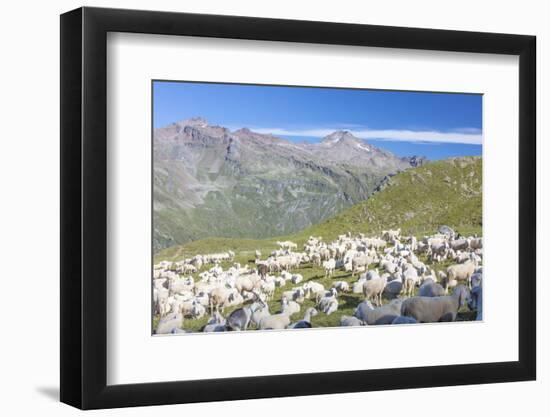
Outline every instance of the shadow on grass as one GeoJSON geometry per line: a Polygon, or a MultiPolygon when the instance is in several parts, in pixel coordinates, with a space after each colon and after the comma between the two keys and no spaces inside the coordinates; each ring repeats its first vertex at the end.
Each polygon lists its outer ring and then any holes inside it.
{"type": "Polygon", "coordinates": [[[347,294],[342,294],[338,296],[339,302],[339,309],[343,310],[345,309],[356,308],[359,303],[363,301],[362,297],[359,297],[347,294]]]}

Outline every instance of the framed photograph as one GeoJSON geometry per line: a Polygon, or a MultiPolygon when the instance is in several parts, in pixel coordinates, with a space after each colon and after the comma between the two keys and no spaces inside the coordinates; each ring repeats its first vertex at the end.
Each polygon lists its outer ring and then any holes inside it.
{"type": "Polygon", "coordinates": [[[536,376],[536,344],[535,37],[530,36],[226,16],[93,8],[85,7],[61,15],[61,401],[83,409],[198,402],[533,380],[536,376]]]}

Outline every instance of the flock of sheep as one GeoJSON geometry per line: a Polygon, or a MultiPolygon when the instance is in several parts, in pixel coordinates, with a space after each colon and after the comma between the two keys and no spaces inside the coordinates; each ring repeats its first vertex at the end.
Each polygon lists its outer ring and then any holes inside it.
{"type": "Polygon", "coordinates": [[[154,266],[153,281],[153,314],[158,320],[155,327],[155,334],[187,333],[184,320],[210,317],[200,331],[204,332],[312,328],[312,317],[320,314],[331,315],[338,311],[342,294],[357,294],[365,299],[356,306],[354,315],[341,315],[340,326],[351,326],[423,323],[456,321],[459,309],[466,306],[475,313],[477,321],[482,319],[482,238],[474,236],[462,237],[449,228],[444,227],[436,234],[418,239],[414,236],[402,236],[400,230],[388,230],[376,237],[341,235],[334,242],[324,243],[321,237],[309,237],[301,252],[297,252],[298,244],[289,241],[277,242],[279,247],[264,260],[260,251],[256,250],[254,265],[242,265],[234,262],[235,253],[230,251],[196,256],[177,262],[164,261],[154,266]],[[324,269],[324,281],[330,278],[330,288],[313,279],[307,280],[294,270],[310,266],[324,269]],[[281,288],[280,307],[277,311],[270,311],[269,301],[273,300],[277,288],[281,288]],[[352,281],[332,279],[336,270],[351,274],[352,281]],[[432,267],[443,262],[452,264],[436,273],[432,267]],[[302,309],[306,300],[315,306],[302,309]],[[292,321],[291,317],[300,313],[302,319],[292,321]],[[232,266],[223,268],[222,263],[232,266]],[[225,315],[227,309],[232,311],[225,315]]]}

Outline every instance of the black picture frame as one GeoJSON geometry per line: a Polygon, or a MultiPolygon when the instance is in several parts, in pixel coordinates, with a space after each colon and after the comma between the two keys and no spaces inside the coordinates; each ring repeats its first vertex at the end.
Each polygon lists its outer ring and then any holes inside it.
{"type": "Polygon", "coordinates": [[[82,409],[89,409],[323,394],[532,380],[536,378],[536,164],[536,38],[531,36],[273,19],[83,7],[61,15],[61,310],[61,401],[82,409]],[[107,180],[106,41],[108,32],[120,32],[328,44],[514,55],[519,56],[519,247],[519,361],[509,362],[266,376],[108,386],[106,382],[107,368],[107,261],[107,180]]]}

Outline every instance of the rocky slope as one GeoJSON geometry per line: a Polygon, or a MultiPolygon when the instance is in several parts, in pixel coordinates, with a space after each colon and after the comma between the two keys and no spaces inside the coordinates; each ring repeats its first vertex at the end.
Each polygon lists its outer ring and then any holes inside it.
{"type": "Polygon", "coordinates": [[[324,220],[352,205],[364,200],[389,177],[412,166],[423,165],[423,157],[402,158],[364,142],[345,131],[334,132],[318,144],[299,144],[270,135],[259,134],[244,128],[233,132],[223,127],[209,125],[203,118],[193,118],[154,130],[154,246],[155,252],[166,247],[212,236],[262,238],[293,233],[324,220]]]}

